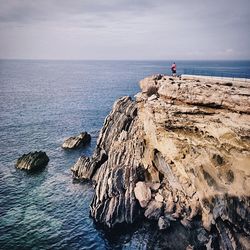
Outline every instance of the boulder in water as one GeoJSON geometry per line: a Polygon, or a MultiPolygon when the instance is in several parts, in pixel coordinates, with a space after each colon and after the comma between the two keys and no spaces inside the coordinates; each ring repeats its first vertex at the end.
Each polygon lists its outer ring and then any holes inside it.
{"type": "Polygon", "coordinates": [[[30,170],[38,170],[44,167],[48,164],[49,160],[49,159],[45,152],[39,151],[40,152],[34,151],[36,152],[31,152],[27,154],[23,154],[20,158],[19,157],[16,163],[16,167],[20,169],[30,170]]]}
{"type": "Polygon", "coordinates": [[[67,149],[74,149],[85,146],[85,145],[89,143],[91,139],[91,136],[86,132],[82,132],[84,133],[80,133],[80,135],[72,137],[69,138],[65,140],[62,146],[62,148],[67,149]]]}

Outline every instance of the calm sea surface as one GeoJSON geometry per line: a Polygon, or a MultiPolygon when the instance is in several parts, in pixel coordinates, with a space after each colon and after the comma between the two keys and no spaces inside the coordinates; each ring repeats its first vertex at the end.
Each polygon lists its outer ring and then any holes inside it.
{"type": "MultiPolygon", "coordinates": [[[[92,199],[93,191],[90,184],[73,182],[70,169],[80,155],[91,155],[95,146],[99,131],[105,117],[111,109],[113,102],[119,97],[126,95],[135,95],[139,90],[138,81],[146,76],[157,73],[170,74],[170,61],[46,61],[18,60],[0,60],[0,249],[109,249],[114,248],[121,249],[144,249],[152,237],[146,229],[139,229],[129,235],[124,235],[111,239],[101,231],[96,229],[89,215],[89,205],[92,199]],[[51,160],[45,170],[36,174],[29,174],[14,167],[16,159],[23,154],[36,150],[45,150],[51,160]],[[91,145],[83,149],[74,151],[64,151],[60,147],[64,139],[70,136],[78,134],[83,131],[88,131],[92,137],[91,145]]],[[[178,73],[242,77],[250,77],[250,61],[176,61],[178,73]]]]}

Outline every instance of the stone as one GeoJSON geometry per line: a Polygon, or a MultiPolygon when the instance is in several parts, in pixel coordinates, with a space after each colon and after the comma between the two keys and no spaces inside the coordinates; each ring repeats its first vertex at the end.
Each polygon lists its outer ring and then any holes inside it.
{"type": "Polygon", "coordinates": [[[208,234],[204,228],[201,228],[197,230],[197,240],[202,244],[206,244],[210,241],[209,240],[208,234]]]}
{"type": "Polygon", "coordinates": [[[36,152],[31,152],[27,154],[24,154],[17,160],[16,165],[17,168],[26,170],[30,171],[34,171],[39,170],[43,168],[48,164],[49,160],[49,159],[45,152],[41,151],[34,151],[36,152]]]}
{"type": "Polygon", "coordinates": [[[180,220],[181,224],[186,228],[191,229],[192,225],[191,227],[191,221],[186,218],[184,218],[180,220]]]}
{"type": "Polygon", "coordinates": [[[152,200],[148,205],[146,209],[144,214],[146,218],[150,219],[157,220],[159,219],[162,213],[163,203],[161,202],[157,202],[159,201],[152,200]]]}
{"type": "Polygon", "coordinates": [[[155,94],[151,95],[149,98],[148,96],[148,101],[152,101],[157,99],[157,96],[158,95],[155,94]]]}
{"type": "Polygon", "coordinates": [[[100,151],[98,151],[98,154],[92,155],[94,156],[90,158],[85,156],[81,156],[77,161],[71,168],[71,170],[73,174],[73,178],[78,179],[87,180],[91,180],[98,169],[102,164],[106,162],[108,157],[105,151],[105,150],[100,149],[100,151]]]}
{"type": "Polygon", "coordinates": [[[160,230],[164,230],[170,227],[170,221],[167,217],[161,216],[158,221],[158,227],[160,230]]]}
{"type": "Polygon", "coordinates": [[[161,194],[157,193],[155,197],[155,200],[159,202],[163,202],[163,196],[161,194]]]}
{"type": "Polygon", "coordinates": [[[74,149],[85,146],[87,144],[91,141],[91,136],[86,132],[82,132],[84,133],[80,133],[80,135],[71,137],[65,140],[63,144],[62,143],[62,148],[67,149],[74,149]]]}
{"type": "Polygon", "coordinates": [[[146,207],[148,203],[151,199],[151,191],[149,187],[147,186],[145,182],[140,182],[142,181],[138,182],[137,182],[135,187],[134,190],[135,196],[136,198],[139,202],[141,207],[144,208],[146,207]]]}
{"type": "Polygon", "coordinates": [[[172,213],[174,212],[175,204],[173,200],[173,197],[170,195],[169,195],[166,202],[165,208],[165,212],[168,213],[172,213]]]}
{"type": "Polygon", "coordinates": [[[166,214],[165,212],[164,217],[171,222],[171,221],[175,221],[177,220],[173,217],[171,217],[173,216],[167,213],[166,214]]]}
{"type": "Polygon", "coordinates": [[[213,241],[213,237],[211,236],[210,235],[209,240],[205,245],[207,250],[214,250],[213,246],[212,245],[213,241]]]}
{"type": "Polygon", "coordinates": [[[137,103],[139,102],[143,102],[143,101],[147,100],[147,96],[144,94],[140,92],[138,93],[133,97],[135,98],[137,103]]]}
{"type": "Polygon", "coordinates": [[[194,248],[195,247],[189,244],[186,248],[186,250],[193,250],[194,248]]]}
{"type": "Polygon", "coordinates": [[[156,191],[160,188],[160,183],[151,183],[150,185],[150,189],[155,192],[156,191]]]}
{"type": "Polygon", "coordinates": [[[73,175],[75,179],[83,179],[90,180],[92,176],[92,170],[94,169],[90,164],[90,159],[89,157],[81,156],[74,165],[74,166],[71,167],[71,171],[73,172],[73,175]]]}

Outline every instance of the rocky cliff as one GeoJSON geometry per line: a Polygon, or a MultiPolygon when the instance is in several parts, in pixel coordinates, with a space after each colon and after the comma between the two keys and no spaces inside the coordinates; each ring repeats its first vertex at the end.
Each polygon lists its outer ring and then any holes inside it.
{"type": "Polygon", "coordinates": [[[91,216],[98,222],[110,228],[123,223],[131,224],[139,218],[145,217],[158,223],[160,229],[171,228],[172,221],[179,221],[185,228],[192,229],[198,225],[193,221],[200,221],[195,240],[200,243],[194,247],[204,247],[211,249],[218,247],[222,249],[250,249],[250,198],[250,86],[243,82],[212,81],[212,79],[172,78],[167,76],[157,75],[145,79],[140,82],[141,92],[137,94],[135,101],[128,97],[121,98],[114,104],[113,109],[106,119],[102,128],[94,154],[91,158],[81,157],[72,168],[73,173],[75,178],[94,180],[95,186],[95,193],[91,206],[91,216]]]}

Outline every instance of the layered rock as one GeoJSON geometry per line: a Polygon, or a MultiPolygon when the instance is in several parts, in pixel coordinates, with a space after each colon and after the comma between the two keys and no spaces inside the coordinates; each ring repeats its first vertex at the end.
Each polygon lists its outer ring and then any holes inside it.
{"type": "Polygon", "coordinates": [[[127,97],[119,99],[115,104],[111,113],[106,119],[100,135],[96,149],[92,158],[82,157],[72,169],[75,177],[95,180],[95,194],[91,207],[91,214],[95,220],[109,227],[113,227],[120,223],[132,223],[140,215],[157,221],[161,229],[168,228],[170,223],[175,220],[179,221],[185,228],[193,228],[192,221],[200,218],[202,227],[197,232],[197,240],[208,247],[216,243],[223,249],[237,249],[249,247],[250,223],[250,165],[250,88],[245,82],[230,82],[221,81],[173,78],[159,75],[143,79],[140,84],[142,92],[137,95],[136,102],[127,97]],[[203,230],[210,236],[205,238],[203,230]]]}
{"type": "Polygon", "coordinates": [[[94,180],[96,184],[95,188],[96,192],[91,205],[91,214],[96,221],[102,223],[108,227],[112,227],[121,223],[133,223],[140,213],[139,204],[135,197],[134,190],[135,184],[144,176],[141,172],[142,168],[139,163],[143,153],[143,129],[138,129],[141,125],[138,120],[136,103],[129,97],[123,97],[115,103],[112,111],[106,119],[100,133],[95,152],[91,158],[82,156],[71,169],[75,178],[86,179],[90,179],[94,180]]]}
{"type": "Polygon", "coordinates": [[[85,145],[89,143],[91,139],[91,136],[86,132],[82,132],[84,133],[80,133],[80,135],[71,137],[65,140],[63,144],[62,143],[62,148],[67,149],[74,149],[85,146],[85,145]]]}
{"type": "Polygon", "coordinates": [[[39,170],[43,168],[48,164],[49,160],[49,159],[45,152],[39,151],[40,152],[34,151],[36,152],[31,152],[27,154],[24,154],[17,160],[16,165],[17,168],[26,170],[33,171],[39,170]]]}

